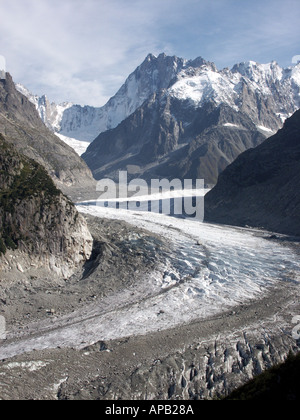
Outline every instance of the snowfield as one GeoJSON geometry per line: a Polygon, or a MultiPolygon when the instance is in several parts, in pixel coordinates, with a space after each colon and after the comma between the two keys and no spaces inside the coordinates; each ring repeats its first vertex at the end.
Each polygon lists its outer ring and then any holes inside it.
{"type": "Polygon", "coordinates": [[[86,151],[90,144],[89,142],[77,140],[78,139],[68,137],[58,133],[55,133],[57,137],[58,137],[63,141],[69,146],[74,149],[76,153],[80,156],[82,156],[86,151]]]}
{"type": "Polygon", "coordinates": [[[169,246],[170,251],[163,266],[158,266],[156,270],[132,287],[102,299],[71,314],[54,319],[43,321],[27,326],[26,332],[8,333],[9,342],[0,348],[0,360],[30,351],[61,347],[72,347],[80,349],[97,342],[144,334],[167,329],[197,320],[206,319],[253,300],[260,300],[280,284],[291,281],[298,282],[300,265],[297,257],[290,249],[270,240],[263,238],[261,233],[251,230],[206,224],[189,219],[179,219],[148,212],[131,212],[88,205],[78,207],[79,212],[103,218],[121,220],[160,236],[169,246]]]}

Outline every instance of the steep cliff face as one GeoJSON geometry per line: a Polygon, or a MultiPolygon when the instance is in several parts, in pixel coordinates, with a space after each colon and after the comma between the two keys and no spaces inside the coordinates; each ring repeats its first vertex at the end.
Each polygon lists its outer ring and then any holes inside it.
{"type": "Polygon", "coordinates": [[[7,72],[6,79],[0,81],[0,133],[4,135],[7,141],[12,144],[24,155],[36,161],[45,167],[48,173],[63,192],[73,196],[78,189],[87,190],[94,190],[94,181],[90,171],[73,149],[69,147],[56,136],[43,124],[35,107],[27,98],[17,91],[10,75],[7,72]]]}
{"type": "Polygon", "coordinates": [[[247,151],[240,156],[222,173],[216,186],[206,197],[205,201],[206,215],[206,220],[212,222],[223,223],[232,225],[261,227],[281,233],[296,235],[300,235],[300,180],[299,176],[300,166],[300,111],[297,111],[292,117],[287,120],[283,128],[274,136],[270,138],[257,148],[247,151]]]}
{"type": "Polygon", "coordinates": [[[0,263],[1,279],[14,270],[24,272],[29,269],[42,267],[56,275],[67,277],[72,274],[79,265],[84,263],[91,256],[92,244],[92,238],[83,219],[77,212],[74,206],[56,187],[44,168],[36,162],[21,155],[0,134],[0,263]]]}

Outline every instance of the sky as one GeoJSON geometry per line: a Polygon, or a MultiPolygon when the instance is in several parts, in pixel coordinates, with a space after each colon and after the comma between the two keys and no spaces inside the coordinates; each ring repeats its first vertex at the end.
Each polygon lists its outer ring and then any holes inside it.
{"type": "Polygon", "coordinates": [[[116,93],[128,76],[145,58],[149,53],[156,55],[162,52],[188,59],[193,59],[200,56],[209,61],[215,62],[218,68],[231,67],[236,63],[250,60],[265,63],[275,60],[283,67],[292,66],[293,57],[300,54],[300,0],[131,0],[0,0],[0,56],[5,58],[7,71],[11,73],[15,81],[24,85],[33,93],[40,95],[46,94],[50,100],[59,103],[67,101],[83,105],[102,106],[116,93]]]}

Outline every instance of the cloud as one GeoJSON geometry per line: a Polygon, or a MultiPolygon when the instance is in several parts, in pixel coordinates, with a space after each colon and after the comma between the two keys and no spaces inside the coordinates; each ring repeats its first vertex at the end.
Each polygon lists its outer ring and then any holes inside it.
{"type": "MultiPolygon", "coordinates": [[[[88,0],[84,2],[75,0],[52,1],[40,0],[10,0],[1,12],[1,24],[0,33],[3,40],[4,52],[12,75],[33,90],[36,87],[41,95],[43,89],[56,100],[64,95],[72,95],[64,98],[77,102],[87,101],[91,104],[102,104],[113,92],[108,92],[107,83],[113,88],[113,80],[120,82],[139,64],[142,57],[146,56],[149,52],[159,50],[166,45],[159,45],[150,29],[154,22],[156,13],[150,13],[150,9],[138,7],[138,2],[128,0],[125,7],[119,0],[101,1],[88,0]]],[[[157,6],[159,2],[153,1],[157,6]]]]}
{"type": "Polygon", "coordinates": [[[243,0],[125,0],[11,0],[5,4],[0,0],[0,32],[1,46],[0,54],[6,57],[7,68],[12,74],[15,80],[22,83],[35,93],[48,95],[50,99],[59,102],[69,100],[76,103],[102,106],[118,89],[127,77],[141,62],[149,52],[157,54],[163,51],[168,54],[191,58],[201,55],[208,60],[215,61],[219,67],[230,65],[238,61],[250,59],[261,61],[281,60],[288,64],[299,51],[296,49],[299,38],[299,0],[288,0],[284,2],[276,0],[253,1],[243,0]]]}

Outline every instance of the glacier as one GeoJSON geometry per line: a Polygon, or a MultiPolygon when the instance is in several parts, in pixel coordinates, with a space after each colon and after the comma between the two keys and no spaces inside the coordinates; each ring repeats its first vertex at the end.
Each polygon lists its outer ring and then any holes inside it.
{"type": "Polygon", "coordinates": [[[139,283],[130,286],[119,292],[109,295],[70,314],[28,325],[23,332],[8,332],[8,342],[0,347],[0,358],[5,359],[35,350],[52,349],[57,347],[82,349],[97,342],[147,334],[152,332],[164,330],[221,315],[242,305],[261,300],[278,287],[283,287],[288,282],[299,283],[300,262],[297,256],[288,248],[269,239],[270,233],[262,231],[201,223],[188,219],[178,219],[154,213],[119,210],[88,205],[77,207],[81,213],[108,219],[125,221],[135,227],[147,230],[163,238],[169,246],[169,253],[164,263],[156,268],[156,270],[141,277],[139,283]]]}
{"type": "MultiPolygon", "coordinates": [[[[102,132],[115,128],[125,119],[132,114],[147,100],[153,95],[163,90],[166,94],[181,100],[189,102],[193,107],[200,107],[205,103],[211,101],[218,105],[225,103],[237,111],[247,111],[256,125],[264,126],[267,130],[276,131],[281,127],[284,120],[300,108],[300,63],[292,67],[283,69],[274,61],[267,64],[260,64],[252,61],[236,64],[231,70],[227,68],[218,70],[214,64],[206,61],[200,57],[194,60],[187,60],[173,56],[169,57],[164,54],[157,56],[149,54],[144,61],[128,78],[116,94],[102,107],[81,106],[66,102],[59,105],[49,102],[46,96],[40,97],[32,94],[21,85],[17,84],[17,89],[35,104],[44,123],[56,133],[60,134],[66,138],[81,141],[90,143],[102,132]],[[273,116],[265,121],[258,113],[253,111],[258,97],[260,102],[266,103],[273,116]],[[249,103],[249,97],[254,104],[249,103]]],[[[79,154],[82,149],[79,143],[79,154]]]]}

